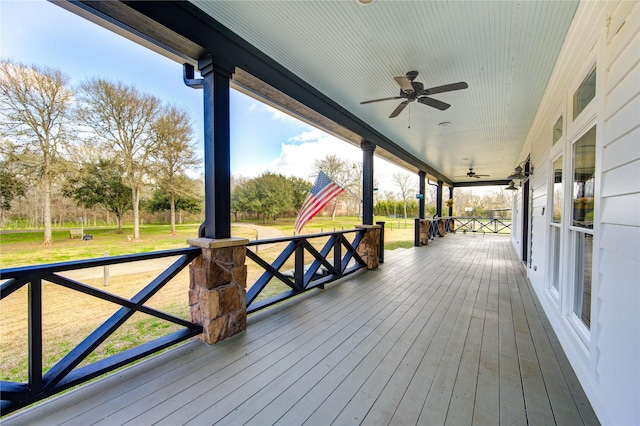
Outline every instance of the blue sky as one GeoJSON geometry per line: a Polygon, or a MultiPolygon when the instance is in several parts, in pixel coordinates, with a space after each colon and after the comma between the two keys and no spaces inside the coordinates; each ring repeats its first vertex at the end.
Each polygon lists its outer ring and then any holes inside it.
{"type": "MultiPolygon", "coordinates": [[[[142,91],[156,96],[166,102],[187,109],[191,115],[198,140],[198,146],[202,147],[202,91],[186,87],[182,80],[182,65],[166,58],[44,0],[18,1],[0,0],[0,57],[29,65],[44,65],[59,69],[71,77],[71,85],[76,86],[88,78],[98,77],[133,85],[142,91]]],[[[283,113],[236,91],[231,90],[231,166],[232,174],[253,177],[267,170],[308,179],[314,159],[322,158],[330,152],[352,161],[359,161],[363,157],[360,150],[283,113]]],[[[375,178],[381,194],[385,191],[397,192],[390,175],[402,170],[376,157],[375,178]]]]}

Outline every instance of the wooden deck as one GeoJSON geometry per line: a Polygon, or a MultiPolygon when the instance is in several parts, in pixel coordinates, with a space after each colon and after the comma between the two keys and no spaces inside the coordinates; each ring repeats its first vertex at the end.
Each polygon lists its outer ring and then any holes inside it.
{"type": "Polygon", "coordinates": [[[210,348],[196,340],[3,420],[3,424],[147,425],[214,424],[291,425],[408,424],[445,425],[599,424],[527,281],[523,268],[506,237],[456,234],[435,241],[432,246],[387,252],[384,264],[376,271],[365,272],[250,317],[247,331],[210,348]]]}

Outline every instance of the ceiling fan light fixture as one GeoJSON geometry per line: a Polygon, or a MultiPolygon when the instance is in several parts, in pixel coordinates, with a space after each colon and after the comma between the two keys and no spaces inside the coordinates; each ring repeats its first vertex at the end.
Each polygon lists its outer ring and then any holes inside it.
{"type": "Polygon", "coordinates": [[[450,125],[451,123],[447,121],[444,121],[437,124],[441,127],[446,127],[450,125]]]}

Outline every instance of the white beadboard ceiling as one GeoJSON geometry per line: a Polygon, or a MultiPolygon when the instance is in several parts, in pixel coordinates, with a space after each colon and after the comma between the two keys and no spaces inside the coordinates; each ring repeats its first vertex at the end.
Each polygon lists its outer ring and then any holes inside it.
{"type": "Polygon", "coordinates": [[[505,179],[514,168],[579,1],[409,1],[375,0],[366,7],[355,0],[235,1],[191,0],[202,10],[409,152],[456,182],[470,181],[464,176],[470,166],[477,173],[490,175],[487,180],[505,179]],[[452,104],[451,108],[443,112],[413,101],[397,118],[387,118],[400,101],[393,100],[360,106],[361,101],[399,95],[399,87],[393,78],[412,70],[420,72],[417,80],[427,88],[462,81],[468,82],[469,89],[433,95],[436,99],[452,104]]]}

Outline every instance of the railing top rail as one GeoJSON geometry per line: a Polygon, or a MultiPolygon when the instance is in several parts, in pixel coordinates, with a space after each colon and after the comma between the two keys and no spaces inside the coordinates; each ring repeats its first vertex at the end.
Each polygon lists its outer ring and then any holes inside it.
{"type": "Polygon", "coordinates": [[[466,219],[485,220],[513,220],[510,218],[491,218],[487,217],[467,216],[456,216],[453,218],[458,219],[466,219]]]}
{"type": "Polygon", "coordinates": [[[26,273],[37,274],[45,274],[53,272],[73,270],[94,267],[123,263],[183,255],[198,252],[202,249],[198,247],[184,247],[186,248],[173,249],[150,252],[104,257],[78,260],[46,264],[33,265],[2,269],[0,269],[0,279],[5,279],[12,278],[23,275],[26,273]]]}
{"type": "Polygon", "coordinates": [[[284,242],[294,241],[313,238],[323,237],[330,236],[338,234],[347,234],[349,233],[364,232],[360,229],[355,228],[353,229],[327,232],[323,233],[309,234],[305,234],[294,236],[289,236],[266,239],[252,240],[246,245],[251,246],[265,244],[270,244],[284,242]]]}

